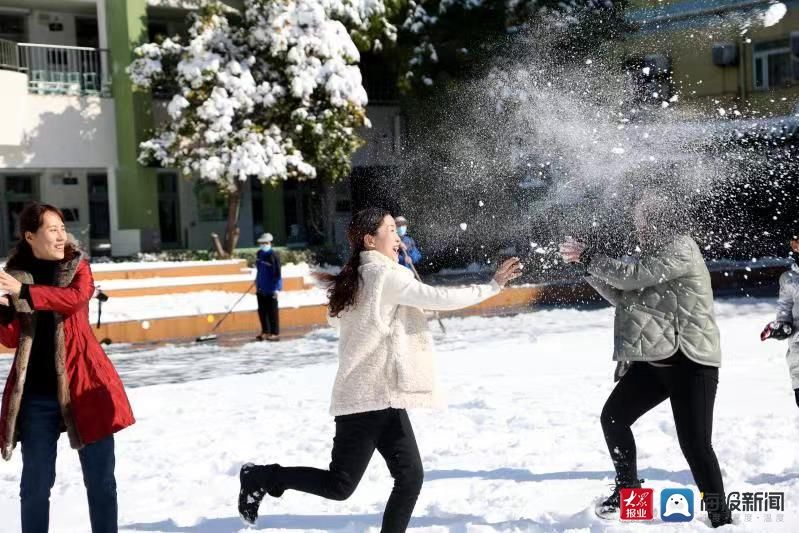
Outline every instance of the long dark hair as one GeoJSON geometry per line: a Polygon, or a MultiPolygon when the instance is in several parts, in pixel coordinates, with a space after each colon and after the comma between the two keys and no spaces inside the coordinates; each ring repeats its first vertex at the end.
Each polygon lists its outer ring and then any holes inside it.
{"type": "MultiPolygon", "coordinates": [[[[18,240],[8,259],[6,270],[25,270],[29,268],[35,256],[31,247],[25,238],[27,232],[36,233],[43,224],[44,215],[49,212],[55,214],[64,222],[64,216],[61,210],[53,205],[33,202],[26,205],[21,212],[19,218],[19,229],[18,240]]],[[[77,251],[74,245],[68,240],[64,248],[65,255],[63,261],[69,261],[73,259],[77,251]]]]}
{"type": "Polygon", "coordinates": [[[368,208],[355,213],[348,227],[347,236],[351,251],[350,258],[339,273],[335,275],[320,272],[315,274],[316,278],[328,287],[329,307],[330,316],[335,317],[340,313],[353,305],[360,285],[360,276],[358,270],[360,263],[360,253],[365,250],[364,245],[364,236],[369,235],[376,235],[386,216],[391,215],[388,210],[377,208],[368,208]]]}

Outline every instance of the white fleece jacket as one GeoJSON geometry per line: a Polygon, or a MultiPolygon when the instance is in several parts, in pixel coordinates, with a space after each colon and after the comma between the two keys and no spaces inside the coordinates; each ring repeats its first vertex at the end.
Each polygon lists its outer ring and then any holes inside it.
{"type": "Polygon", "coordinates": [[[421,407],[433,408],[445,406],[436,383],[434,356],[428,325],[423,310],[454,310],[477,304],[500,292],[501,288],[495,283],[458,288],[431,287],[417,281],[410,270],[376,251],[361,252],[361,283],[353,306],[329,321],[340,328],[339,365],[333,389],[330,413],[335,416],[393,408],[402,409],[421,407]]]}

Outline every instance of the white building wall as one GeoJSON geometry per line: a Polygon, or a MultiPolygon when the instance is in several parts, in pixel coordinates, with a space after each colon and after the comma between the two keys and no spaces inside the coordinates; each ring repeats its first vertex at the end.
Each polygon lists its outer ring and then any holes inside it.
{"type": "Polygon", "coordinates": [[[68,46],[76,46],[76,39],[75,14],[55,11],[38,10],[32,10],[28,20],[28,42],[39,44],[46,44],[68,46]],[[49,28],[51,24],[59,24],[63,28],[59,31],[53,31],[49,28]]]}
{"type": "MultiPolygon", "coordinates": [[[[55,95],[27,95],[15,102],[24,112],[22,119],[22,140],[19,146],[0,146],[0,168],[106,168],[116,166],[116,136],[113,100],[104,98],[55,95]]],[[[0,137],[13,135],[15,126],[4,120],[0,124],[0,137]]]]}
{"type": "Polygon", "coordinates": [[[27,119],[27,94],[28,80],[26,74],[4,70],[0,70],[0,117],[4,117],[0,124],[0,152],[6,147],[19,147],[24,139],[25,127],[27,119]]]}

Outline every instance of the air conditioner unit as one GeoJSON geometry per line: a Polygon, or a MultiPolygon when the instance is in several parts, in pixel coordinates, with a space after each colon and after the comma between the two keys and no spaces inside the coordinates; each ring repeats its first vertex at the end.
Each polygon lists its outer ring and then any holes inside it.
{"type": "Polygon", "coordinates": [[[738,64],[738,47],[733,43],[715,43],[712,48],[712,56],[713,64],[720,67],[734,66],[738,64]]]}
{"type": "Polygon", "coordinates": [[[670,60],[666,55],[660,54],[650,54],[645,56],[643,62],[645,67],[650,68],[650,73],[654,75],[668,73],[671,67],[670,60]]]}

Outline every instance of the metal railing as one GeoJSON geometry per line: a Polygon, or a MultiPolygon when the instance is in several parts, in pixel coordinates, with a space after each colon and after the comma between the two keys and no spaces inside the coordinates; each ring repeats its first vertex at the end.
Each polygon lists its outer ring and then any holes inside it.
{"type": "Polygon", "coordinates": [[[29,91],[36,94],[101,95],[110,96],[109,60],[108,51],[84,47],[46,45],[26,43],[17,43],[18,70],[28,73],[29,91]]]}
{"type": "Polygon", "coordinates": [[[17,43],[4,39],[0,39],[0,69],[11,70],[19,70],[19,58],[17,50],[17,43]]]}

